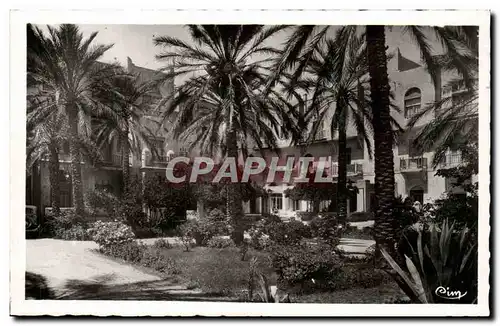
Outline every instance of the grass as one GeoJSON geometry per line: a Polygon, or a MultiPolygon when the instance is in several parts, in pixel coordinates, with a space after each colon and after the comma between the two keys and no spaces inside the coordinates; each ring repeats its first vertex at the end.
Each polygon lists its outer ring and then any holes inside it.
{"type": "MultiPolygon", "coordinates": [[[[264,251],[249,250],[243,262],[238,248],[230,247],[221,249],[205,247],[195,247],[186,252],[182,246],[175,246],[171,248],[155,248],[149,245],[146,250],[150,251],[150,256],[163,256],[161,261],[169,261],[169,269],[176,272],[167,272],[159,274],[150,267],[133,264],[139,269],[160,276],[170,284],[178,284],[186,289],[199,292],[196,297],[189,296],[177,297],[173,300],[202,301],[206,300],[225,301],[247,301],[250,261],[253,257],[257,258],[257,271],[266,275],[272,285],[277,283],[277,277],[270,263],[269,254],[264,251]]],[[[355,263],[347,263],[336,290],[305,286],[303,289],[289,289],[292,302],[333,303],[386,303],[405,297],[388,277],[376,282],[364,282],[374,279],[374,271],[355,263]],[[361,273],[364,269],[367,274],[361,273]]],[[[152,285],[156,292],[150,296],[152,300],[165,300],[172,295],[160,290],[161,286],[152,285]]],[[[126,292],[138,300],[147,300],[148,295],[136,293],[127,289],[123,295],[127,296],[126,292]]],[[[254,288],[254,294],[261,291],[257,283],[254,288]]],[[[108,294],[111,299],[115,295],[108,294]]],[[[144,289],[148,291],[153,293],[151,289],[144,289]]]]}
{"type": "Polygon", "coordinates": [[[243,262],[238,249],[233,247],[221,249],[202,247],[196,247],[187,252],[180,248],[165,249],[166,254],[177,264],[183,278],[192,286],[196,286],[205,292],[229,295],[238,295],[247,289],[250,260],[253,256],[258,258],[257,270],[266,275],[274,284],[276,281],[276,276],[268,261],[268,256],[266,253],[253,250],[249,250],[243,262]]]}

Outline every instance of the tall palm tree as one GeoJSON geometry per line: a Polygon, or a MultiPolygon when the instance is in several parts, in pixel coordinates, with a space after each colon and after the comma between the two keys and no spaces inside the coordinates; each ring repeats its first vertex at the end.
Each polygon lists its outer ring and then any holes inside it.
{"type": "MultiPolygon", "coordinates": [[[[397,217],[392,214],[395,185],[394,176],[394,160],[392,148],[394,134],[391,126],[390,103],[390,89],[387,71],[387,48],[385,42],[385,26],[377,26],[371,25],[365,27],[365,37],[370,80],[370,100],[373,112],[372,119],[374,131],[375,163],[375,194],[376,200],[375,223],[375,237],[377,244],[385,246],[391,251],[397,238],[397,217]]],[[[316,49],[322,45],[327,37],[330,29],[339,27],[331,26],[322,26],[305,25],[297,27],[287,40],[285,47],[280,58],[276,63],[273,75],[268,84],[271,85],[286,71],[293,68],[293,78],[298,79],[306,69],[308,63],[315,54],[316,49]]],[[[456,54],[461,51],[454,40],[455,27],[437,27],[405,26],[402,31],[410,36],[418,48],[425,67],[430,74],[432,81],[437,84],[440,66],[435,57],[432,55],[429,34],[433,34],[443,47],[445,53],[456,54]]],[[[452,55],[450,60],[442,68],[446,69],[455,68],[469,85],[472,80],[468,66],[460,62],[460,56],[452,55]]],[[[465,33],[471,34],[470,29],[465,29],[465,33]]]]}
{"type": "MultiPolygon", "coordinates": [[[[191,145],[201,148],[202,152],[211,155],[220,155],[237,160],[241,153],[245,158],[248,151],[247,144],[254,144],[261,149],[266,147],[276,148],[276,132],[280,129],[288,136],[293,129],[292,108],[277,92],[271,92],[269,96],[264,96],[263,90],[270,59],[255,59],[260,55],[274,55],[279,51],[267,45],[266,41],[284,28],[280,26],[266,27],[259,25],[187,25],[193,43],[187,43],[179,39],[166,36],[155,38],[155,44],[166,49],[156,58],[175,61],[167,69],[174,68],[174,73],[167,74],[167,78],[184,75],[188,75],[189,79],[174,92],[165,111],[165,116],[174,120],[172,128],[173,136],[183,138],[190,137],[195,138],[191,145]],[[179,107],[179,114],[175,112],[179,107]]],[[[227,188],[228,199],[227,214],[233,223],[235,231],[233,237],[236,243],[243,241],[243,231],[241,223],[243,214],[240,183],[228,183],[227,188]]]]}
{"type": "Polygon", "coordinates": [[[121,160],[123,192],[127,194],[130,178],[129,154],[132,153],[139,155],[141,151],[142,144],[147,144],[150,148],[154,147],[150,140],[154,135],[154,131],[149,128],[144,124],[145,114],[151,108],[152,104],[147,101],[156,91],[156,83],[151,81],[141,81],[140,76],[128,74],[122,71],[108,80],[108,87],[99,90],[98,97],[103,99],[98,107],[99,108],[105,107],[105,110],[96,110],[94,129],[96,142],[101,147],[112,142],[117,141],[120,148],[122,160],[121,160]]]}
{"type": "Polygon", "coordinates": [[[61,126],[65,126],[64,117],[60,116],[54,115],[40,123],[34,124],[30,121],[32,119],[28,113],[27,123],[28,129],[27,164],[27,168],[31,168],[34,164],[44,158],[48,157],[49,161],[49,178],[51,193],[51,206],[53,214],[58,215],[60,211],[60,192],[59,175],[60,171],[59,156],[59,152],[66,138],[61,126]]]}
{"type": "MultiPolygon", "coordinates": [[[[84,38],[77,25],[63,24],[56,28],[48,26],[48,36],[42,40],[43,46],[48,52],[33,56],[35,63],[30,75],[36,85],[43,85],[50,89],[64,111],[69,129],[69,137],[71,164],[72,189],[75,212],[79,215],[83,215],[84,211],[82,182],[81,175],[81,157],[78,145],[83,141],[80,136],[83,131],[79,121],[85,121],[84,117],[88,117],[98,99],[93,97],[95,90],[104,85],[104,81],[114,73],[115,67],[111,65],[99,65],[96,60],[100,58],[113,45],[93,45],[97,32],[91,34],[88,38],[84,38]]],[[[50,117],[52,113],[52,107],[37,107],[39,117],[50,117]]]]}
{"type": "Polygon", "coordinates": [[[311,84],[313,93],[310,106],[305,114],[305,121],[313,121],[308,141],[312,141],[319,130],[322,130],[323,123],[327,118],[331,108],[335,108],[329,127],[331,135],[338,130],[338,176],[336,197],[338,219],[345,222],[347,217],[347,126],[353,123],[361,139],[365,142],[371,157],[371,137],[370,111],[367,106],[362,89],[362,84],[366,82],[367,69],[365,48],[363,38],[355,33],[355,29],[351,27],[343,27],[337,31],[334,39],[326,39],[326,47],[318,47],[315,56],[311,58],[305,71],[312,76],[311,84]]]}

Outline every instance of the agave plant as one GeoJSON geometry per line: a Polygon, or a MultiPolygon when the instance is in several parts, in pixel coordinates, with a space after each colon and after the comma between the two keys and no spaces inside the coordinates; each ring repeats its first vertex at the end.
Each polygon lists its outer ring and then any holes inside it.
{"type": "Polygon", "coordinates": [[[455,230],[454,223],[450,225],[447,220],[440,227],[433,224],[425,235],[419,228],[415,249],[410,242],[412,250],[411,257],[404,255],[406,266],[400,266],[388,253],[385,249],[381,249],[382,254],[394,271],[395,280],[412,302],[425,303],[475,303],[477,299],[477,245],[473,240],[472,230],[466,228],[455,230]]]}
{"type": "Polygon", "coordinates": [[[273,286],[269,285],[269,282],[266,276],[261,273],[259,275],[259,284],[262,290],[262,294],[259,293],[261,300],[266,303],[290,303],[289,294],[279,295],[277,286],[273,286]]]}

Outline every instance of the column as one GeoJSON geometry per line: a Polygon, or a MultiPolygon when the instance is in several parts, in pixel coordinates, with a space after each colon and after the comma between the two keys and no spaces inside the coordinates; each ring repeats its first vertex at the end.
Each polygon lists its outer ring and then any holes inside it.
{"type": "Polygon", "coordinates": [[[288,198],[286,198],[284,192],[282,194],[282,199],[283,205],[282,210],[286,212],[288,211],[289,207],[288,202],[288,198]]]}

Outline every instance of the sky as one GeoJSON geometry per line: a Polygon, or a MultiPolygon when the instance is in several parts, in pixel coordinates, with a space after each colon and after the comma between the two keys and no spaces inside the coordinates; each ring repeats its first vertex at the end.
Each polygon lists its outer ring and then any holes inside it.
{"type": "MultiPolygon", "coordinates": [[[[93,32],[99,32],[94,42],[100,44],[115,44],[112,48],[106,52],[99,61],[110,62],[117,61],[123,65],[126,65],[127,57],[131,59],[135,65],[152,69],[158,69],[164,66],[165,62],[158,61],[155,56],[161,53],[162,49],[154,45],[153,39],[158,36],[169,36],[179,38],[186,42],[190,42],[190,36],[186,29],[183,25],[127,25],[78,25],[86,38],[93,32]]],[[[402,55],[413,61],[420,62],[420,56],[418,50],[408,36],[402,33],[401,28],[395,26],[391,31],[387,31],[386,38],[386,42],[389,47],[389,51],[394,51],[398,46],[402,55]]],[[[269,40],[269,45],[278,47],[284,43],[287,37],[288,33],[280,33],[269,40]]],[[[440,54],[442,50],[441,46],[430,36],[435,54],[440,54]]],[[[177,85],[182,81],[176,80],[177,85]]],[[[44,26],[39,26],[45,30],[44,26]]]]}

